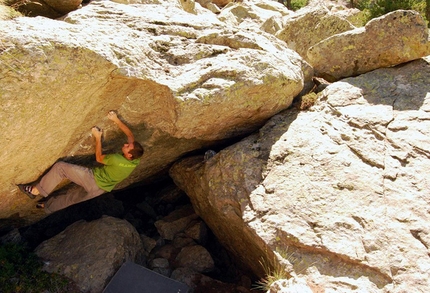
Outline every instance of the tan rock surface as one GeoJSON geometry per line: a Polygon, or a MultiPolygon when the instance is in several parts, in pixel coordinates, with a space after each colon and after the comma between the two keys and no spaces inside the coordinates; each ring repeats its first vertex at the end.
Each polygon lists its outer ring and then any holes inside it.
{"type": "Polygon", "coordinates": [[[5,20],[11,19],[15,17],[21,16],[19,12],[16,11],[10,7],[3,4],[0,4],[0,21],[5,20]]]}
{"type": "Polygon", "coordinates": [[[81,6],[82,0],[44,0],[44,2],[45,2],[56,11],[64,15],[74,10],[79,9],[77,8],[81,6]]]}
{"type": "Polygon", "coordinates": [[[218,17],[221,21],[242,29],[247,30],[264,31],[273,34],[280,28],[270,27],[269,23],[275,21],[278,26],[282,27],[281,17],[294,14],[282,4],[275,1],[254,0],[252,1],[247,1],[236,3],[231,3],[222,9],[218,17]]]}
{"type": "Polygon", "coordinates": [[[327,38],[336,34],[355,29],[355,28],[350,22],[334,13],[330,12],[325,6],[319,6],[311,10],[303,10],[289,17],[284,17],[283,29],[279,30],[275,35],[280,39],[286,42],[288,47],[299,53],[303,58],[307,59],[307,52],[310,47],[327,38]]]}
{"type": "Polygon", "coordinates": [[[105,116],[110,109],[117,109],[121,117],[131,128],[146,150],[142,163],[122,187],[154,176],[183,154],[221,140],[252,131],[270,117],[290,105],[293,99],[302,89],[305,79],[310,80],[313,71],[301,58],[273,36],[240,31],[222,23],[208,9],[192,15],[168,2],[162,4],[124,5],[106,1],[97,1],[69,14],[64,21],[24,17],[9,21],[2,21],[0,28],[0,98],[2,106],[0,113],[3,138],[0,142],[3,170],[0,175],[0,219],[19,212],[22,217],[39,217],[34,208],[34,203],[18,191],[15,184],[34,181],[59,158],[83,164],[93,163],[93,140],[90,136],[90,128],[96,124],[105,130],[104,152],[119,151],[125,138],[105,116]]]}
{"type": "Polygon", "coordinates": [[[230,3],[235,1],[232,0],[212,0],[211,2],[215,4],[216,5],[221,8],[229,4],[230,3]]]}
{"type": "Polygon", "coordinates": [[[334,83],[323,92],[320,101],[308,112],[288,110],[270,120],[259,132],[228,148],[206,161],[199,157],[186,158],[174,165],[170,172],[176,183],[188,193],[196,210],[225,246],[257,273],[261,273],[260,259],[265,257],[270,264],[274,253],[290,273],[306,279],[309,286],[318,292],[411,292],[426,292],[430,290],[429,275],[429,206],[430,126],[430,57],[395,68],[382,69],[334,83]]]}
{"type": "Polygon", "coordinates": [[[365,27],[332,36],[317,43],[308,50],[307,59],[315,69],[315,74],[328,80],[332,81],[351,76],[355,76],[378,68],[394,66],[400,64],[426,56],[430,53],[429,33],[425,22],[418,12],[412,11],[399,10],[371,20],[367,23],[365,27]]]}
{"type": "Polygon", "coordinates": [[[196,272],[202,273],[209,272],[213,271],[214,267],[214,261],[211,255],[203,246],[199,245],[192,245],[194,246],[189,246],[182,248],[175,259],[175,263],[177,267],[186,267],[190,268],[196,272]]]}
{"type": "Polygon", "coordinates": [[[30,17],[34,17],[38,16],[47,17],[52,19],[56,19],[73,10],[77,9],[81,2],[80,0],[70,0],[56,1],[50,0],[46,1],[42,0],[32,0],[24,1],[16,0],[8,1],[8,5],[15,7],[15,9],[24,15],[30,17]],[[63,8],[66,10],[58,10],[55,8],[63,8]],[[54,6],[49,5],[54,3],[54,6]],[[47,2],[51,1],[51,3],[47,2]]]}
{"type": "Polygon", "coordinates": [[[71,279],[78,285],[81,292],[89,292],[94,293],[101,292],[123,263],[127,261],[135,262],[143,247],[139,234],[133,226],[125,220],[105,216],[100,219],[91,222],[79,221],[71,225],[64,231],[52,238],[43,242],[36,248],[35,252],[44,262],[44,270],[66,276],[71,279]]]}

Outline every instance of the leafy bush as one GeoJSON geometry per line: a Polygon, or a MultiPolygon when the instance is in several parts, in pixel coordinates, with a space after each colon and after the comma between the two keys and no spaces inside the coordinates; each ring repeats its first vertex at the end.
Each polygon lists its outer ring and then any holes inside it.
{"type": "Polygon", "coordinates": [[[291,5],[292,7],[290,8],[294,11],[295,11],[301,8],[306,6],[308,4],[308,0],[297,0],[293,1],[290,2],[292,2],[291,5]]]}
{"type": "Polygon", "coordinates": [[[67,292],[65,288],[69,285],[69,280],[62,276],[57,274],[53,274],[42,271],[43,262],[33,253],[29,251],[22,245],[8,244],[0,246],[0,293],[19,293],[56,292],[67,292]]]}
{"type": "Polygon", "coordinates": [[[367,15],[367,21],[372,19],[383,15],[393,11],[402,9],[403,10],[417,10],[425,19],[426,1],[424,0],[361,0],[356,2],[356,7],[362,11],[367,15]]]}
{"type": "Polygon", "coordinates": [[[283,4],[289,9],[295,11],[301,8],[306,6],[308,4],[308,0],[279,0],[277,1],[283,4]]]}

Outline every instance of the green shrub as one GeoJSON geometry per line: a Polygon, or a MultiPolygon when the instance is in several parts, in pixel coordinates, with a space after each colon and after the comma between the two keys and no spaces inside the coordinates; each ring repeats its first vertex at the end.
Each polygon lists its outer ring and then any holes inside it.
{"type": "Polygon", "coordinates": [[[359,9],[364,12],[367,18],[366,22],[372,19],[386,14],[393,11],[402,9],[403,10],[417,10],[425,19],[426,1],[424,0],[360,0],[362,1],[357,1],[356,6],[359,9]]]}
{"type": "Polygon", "coordinates": [[[47,292],[65,292],[66,288],[69,283],[69,280],[62,276],[57,274],[53,274],[43,271],[42,270],[43,264],[39,258],[33,253],[21,245],[7,244],[0,247],[0,293],[28,293],[47,292]]]}
{"type": "Polygon", "coordinates": [[[356,27],[360,27],[365,26],[366,23],[371,19],[370,14],[367,9],[362,11],[360,11],[360,12],[350,16],[347,19],[356,27]]]}
{"type": "Polygon", "coordinates": [[[277,1],[283,4],[289,9],[295,11],[306,6],[308,4],[308,0],[279,0],[277,1]]]}
{"type": "Polygon", "coordinates": [[[291,10],[295,11],[300,9],[301,8],[305,7],[308,3],[307,4],[308,0],[296,0],[294,1],[290,1],[292,2],[291,7],[292,5],[291,10]]]}

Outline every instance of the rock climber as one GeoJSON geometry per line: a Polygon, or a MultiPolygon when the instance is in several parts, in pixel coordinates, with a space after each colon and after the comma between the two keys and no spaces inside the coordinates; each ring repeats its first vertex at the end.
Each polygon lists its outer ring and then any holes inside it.
{"type": "Polygon", "coordinates": [[[39,202],[35,207],[44,209],[46,213],[51,213],[65,208],[71,205],[94,198],[104,193],[112,191],[116,185],[128,177],[139,163],[144,150],[140,143],[136,142],[133,134],[129,128],[118,117],[115,111],[109,111],[107,118],[114,122],[124,133],[127,137],[127,143],[122,146],[122,153],[108,154],[102,154],[102,137],[103,131],[96,126],[92,127],[92,134],[95,139],[95,153],[96,161],[103,165],[95,168],[89,168],[77,165],[59,161],[53,165],[47,174],[43,176],[37,184],[18,184],[19,189],[31,199],[35,199],[38,195],[46,199],[63,179],[68,179],[81,187],[68,189],[66,193],[51,197],[48,200],[39,202]]]}

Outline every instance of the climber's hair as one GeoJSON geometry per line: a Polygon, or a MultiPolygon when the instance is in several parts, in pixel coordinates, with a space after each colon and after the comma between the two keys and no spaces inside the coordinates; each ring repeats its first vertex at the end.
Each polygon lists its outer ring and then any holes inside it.
{"type": "Polygon", "coordinates": [[[130,154],[132,155],[131,159],[136,159],[141,158],[144,153],[144,149],[140,143],[136,141],[134,141],[133,144],[133,149],[129,151],[129,155],[130,154]]]}

